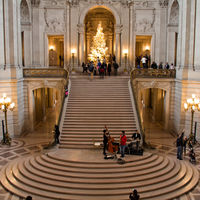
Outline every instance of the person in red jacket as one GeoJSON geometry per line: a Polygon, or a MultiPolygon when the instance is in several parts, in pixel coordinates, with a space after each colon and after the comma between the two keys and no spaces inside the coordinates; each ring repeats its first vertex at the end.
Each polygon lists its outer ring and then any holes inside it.
{"type": "Polygon", "coordinates": [[[121,157],[124,157],[125,151],[126,146],[127,138],[125,134],[125,131],[122,131],[122,134],[120,136],[120,147],[121,157]]]}

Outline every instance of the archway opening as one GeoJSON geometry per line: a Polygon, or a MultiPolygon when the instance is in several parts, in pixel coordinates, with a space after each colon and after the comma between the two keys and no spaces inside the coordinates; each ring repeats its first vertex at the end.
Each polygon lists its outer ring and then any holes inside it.
{"type": "Polygon", "coordinates": [[[52,88],[41,88],[33,90],[33,111],[34,127],[35,127],[41,122],[48,120],[50,125],[49,130],[52,130],[54,125],[58,122],[59,113],[60,109],[60,103],[61,101],[58,89],[52,88]]]}
{"type": "Polygon", "coordinates": [[[85,23],[85,41],[86,46],[85,51],[85,62],[87,62],[90,60],[91,48],[93,46],[94,42],[94,36],[96,35],[98,26],[100,23],[103,29],[103,30],[105,42],[108,49],[106,53],[106,58],[108,62],[108,60],[110,55],[114,55],[114,49],[115,33],[114,35],[115,29],[115,18],[111,12],[104,8],[100,7],[90,10],[86,15],[84,23],[85,23]]]}
{"type": "Polygon", "coordinates": [[[151,44],[152,36],[144,35],[137,35],[136,37],[136,41],[135,54],[136,58],[135,63],[138,68],[142,66],[142,62],[141,61],[144,56],[146,59],[146,66],[149,67],[150,67],[151,61],[151,44]]]}
{"type": "Polygon", "coordinates": [[[64,36],[62,35],[50,35],[49,37],[48,35],[49,52],[49,66],[55,66],[64,67],[64,36]]]}
{"type": "MultiPolygon", "coordinates": [[[[140,97],[139,101],[140,111],[140,115],[142,119],[143,124],[145,128],[145,132],[146,140],[147,142],[154,141],[155,141],[155,138],[160,139],[165,133],[163,130],[167,129],[166,128],[167,119],[166,115],[167,111],[167,99],[166,91],[162,89],[156,88],[149,88],[140,91],[140,97]],[[160,133],[161,134],[163,135],[161,137],[160,133]]],[[[166,135],[170,136],[168,132],[166,131],[166,135]]]]}

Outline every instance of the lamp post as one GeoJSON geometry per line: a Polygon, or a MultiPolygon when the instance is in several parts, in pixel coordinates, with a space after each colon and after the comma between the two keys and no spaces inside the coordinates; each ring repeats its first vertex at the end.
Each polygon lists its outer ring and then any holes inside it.
{"type": "Polygon", "coordinates": [[[72,71],[76,71],[74,69],[74,61],[76,50],[77,49],[73,49],[71,50],[72,58],[72,71]]]}
{"type": "Polygon", "coordinates": [[[192,98],[187,99],[187,103],[184,103],[184,108],[186,112],[187,110],[191,109],[191,124],[190,135],[190,139],[193,139],[193,122],[195,110],[196,110],[200,111],[200,99],[195,97],[197,96],[194,94],[192,94],[192,98]]]}
{"type": "Polygon", "coordinates": [[[128,49],[124,49],[123,52],[125,59],[125,67],[124,72],[127,72],[127,61],[128,53],[128,49]]]}
{"type": "Polygon", "coordinates": [[[0,111],[1,109],[4,113],[5,115],[5,122],[6,128],[6,132],[2,141],[3,144],[7,144],[10,145],[11,143],[11,139],[8,132],[7,117],[7,111],[9,110],[13,111],[13,110],[15,106],[15,104],[13,103],[11,103],[11,99],[10,98],[5,95],[7,94],[3,94],[3,96],[4,97],[0,98],[0,111]]]}

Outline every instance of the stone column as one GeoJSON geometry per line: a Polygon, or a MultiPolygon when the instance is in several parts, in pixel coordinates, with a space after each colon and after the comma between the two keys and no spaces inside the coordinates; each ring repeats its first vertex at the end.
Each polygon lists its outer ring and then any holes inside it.
{"type": "Polygon", "coordinates": [[[109,54],[111,54],[112,56],[113,52],[113,36],[111,35],[108,36],[109,40],[109,54]]]}
{"type": "Polygon", "coordinates": [[[116,37],[115,35],[116,40],[115,51],[116,60],[120,67],[121,63],[121,25],[116,25],[115,27],[116,37]]]}
{"type": "Polygon", "coordinates": [[[5,61],[5,56],[4,41],[4,30],[5,32],[4,27],[4,13],[3,6],[4,2],[3,1],[5,0],[0,0],[0,48],[1,46],[0,51],[0,68],[3,67],[4,67],[5,61]]]}
{"type": "Polygon", "coordinates": [[[78,31],[79,33],[79,40],[80,38],[79,45],[79,64],[81,65],[82,62],[85,62],[84,53],[84,24],[79,24],[78,28],[79,27],[78,31]]]}
{"type": "Polygon", "coordinates": [[[33,47],[32,45],[33,51],[32,50],[33,55],[32,58],[34,68],[35,67],[39,67],[41,66],[40,61],[40,44],[37,43],[40,41],[40,33],[39,29],[40,23],[39,8],[37,7],[40,5],[33,5],[32,14],[32,35],[33,47]],[[36,41],[38,42],[33,42],[36,41]]]}
{"type": "MultiPolygon", "coordinates": [[[[87,51],[86,53],[87,57],[89,53],[90,55],[90,41],[91,35],[87,33],[87,51]]],[[[87,64],[87,60],[86,58],[86,62],[87,64]]]]}
{"type": "Polygon", "coordinates": [[[133,68],[134,64],[133,65],[134,61],[133,52],[134,47],[133,40],[133,31],[134,33],[133,26],[133,20],[134,22],[133,15],[133,3],[130,3],[129,12],[129,54],[128,58],[129,58],[130,67],[133,68]]]}
{"type": "Polygon", "coordinates": [[[69,70],[71,55],[70,57],[71,53],[70,50],[71,42],[70,33],[71,29],[70,24],[70,7],[69,2],[66,6],[65,13],[66,25],[65,23],[66,27],[66,31],[64,35],[64,68],[69,70]]]}

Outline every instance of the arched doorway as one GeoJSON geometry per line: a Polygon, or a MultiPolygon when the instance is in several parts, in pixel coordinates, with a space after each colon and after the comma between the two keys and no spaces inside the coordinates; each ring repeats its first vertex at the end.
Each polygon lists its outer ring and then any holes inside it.
{"type": "Polygon", "coordinates": [[[85,51],[85,61],[86,63],[89,59],[89,55],[91,52],[91,48],[94,42],[94,40],[93,39],[97,32],[97,28],[100,23],[102,27],[104,35],[105,42],[108,49],[106,53],[107,57],[106,55],[107,60],[109,59],[109,55],[114,55],[115,34],[115,27],[116,21],[115,23],[115,18],[112,13],[108,10],[104,8],[100,7],[96,7],[98,8],[91,9],[87,14],[85,17],[84,24],[85,22],[85,42],[86,46],[85,51]]]}

